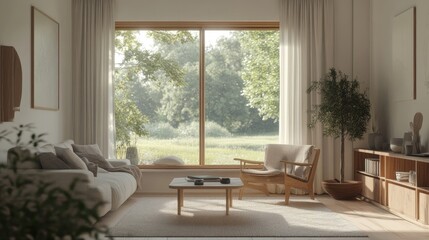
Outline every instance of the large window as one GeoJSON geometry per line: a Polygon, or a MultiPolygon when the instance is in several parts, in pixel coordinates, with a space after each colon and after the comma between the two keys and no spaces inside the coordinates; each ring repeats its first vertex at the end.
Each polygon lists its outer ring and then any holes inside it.
{"type": "Polygon", "coordinates": [[[279,36],[277,24],[227,24],[212,26],[208,24],[192,24],[172,26],[166,26],[141,23],[128,27],[123,23],[117,28],[115,43],[115,114],[117,150],[119,157],[124,157],[127,147],[137,147],[140,165],[150,165],[158,159],[175,157],[183,160],[186,165],[235,165],[234,157],[258,160],[263,160],[263,145],[278,142],[279,82],[279,36]]]}

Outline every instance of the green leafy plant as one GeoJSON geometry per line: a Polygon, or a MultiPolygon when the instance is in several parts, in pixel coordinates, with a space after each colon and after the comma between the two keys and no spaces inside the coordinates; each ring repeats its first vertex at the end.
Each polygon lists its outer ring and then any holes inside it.
{"type": "MultiPolygon", "coordinates": [[[[165,84],[160,80],[167,78],[169,82],[173,82],[177,86],[184,84],[184,72],[175,61],[167,58],[158,53],[154,53],[143,49],[143,46],[138,40],[137,31],[116,31],[115,43],[116,51],[123,55],[122,61],[118,63],[115,68],[115,86],[114,97],[116,144],[117,149],[123,152],[127,147],[131,146],[131,134],[140,137],[148,134],[145,125],[150,122],[147,116],[136,104],[136,97],[133,88],[138,88],[145,84],[161,85],[165,84]]],[[[171,34],[160,31],[152,31],[151,36],[156,40],[172,44],[179,42],[185,42],[193,39],[192,35],[187,31],[180,31],[174,34],[171,34]]]]}
{"type": "Polygon", "coordinates": [[[341,142],[340,177],[340,183],[344,182],[344,142],[346,138],[352,141],[356,139],[360,139],[366,131],[368,122],[370,119],[370,102],[365,92],[360,92],[359,82],[355,79],[349,79],[349,77],[340,71],[337,72],[335,68],[331,68],[327,74],[319,81],[313,82],[306,93],[316,92],[321,95],[321,103],[312,107],[311,114],[311,119],[309,127],[314,127],[317,122],[321,122],[324,135],[336,138],[340,138],[341,142]]]}
{"type": "Polygon", "coordinates": [[[178,137],[178,134],[177,129],[173,128],[169,123],[165,122],[160,122],[158,123],[152,123],[147,125],[146,128],[147,128],[149,137],[155,138],[158,139],[172,139],[178,137]]]}
{"type": "Polygon", "coordinates": [[[56,187],[52,182],[36,178],[29,173],[29,170],[18,169],[19,165],[26,162],[36,161],[36,156],[32,153],[31,148],[37,147],[40,143],[44,142],[43,137],[46,134],[37,134],[33,132],[33,127],[30,123],[26,125],[20,125],[12,130],[4,130],[0,132],[0,142],[5,141],[15,146],[20,146],[19,150],[15,148],[8,153],[9,163],[0,165],[0,239],[84,239],[85,237],[91,239],[100,239],[101,234],[107,234],[107,229],[94,225],[100,218],[97,212],[97,208],[104,203],[99,202],[89,208],[84,202],[85,194],[77,190],[76,186],[82,182],[82,180],[77,179],[71,183],[68,189],[56,187]],[[17,135],[15,140],[9,137],[14,131],[17,135]]]}

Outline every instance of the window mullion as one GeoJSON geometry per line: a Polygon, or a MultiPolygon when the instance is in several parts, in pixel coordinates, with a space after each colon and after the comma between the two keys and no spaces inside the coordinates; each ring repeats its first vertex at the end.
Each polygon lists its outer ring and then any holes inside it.
{"type": "Polygon", "coordinates": [[[199,155],[199,161],[200,165],[205,165],[205,80],[204,82],[205,76],[205,33],[203,28],[200,28],[200,61],[199,70],[200,80],[199,84],[200,88],[200,96],[199,94],[200,99],[199,110],[200,112],[199,117],[199,150],[200,148],[199,155]]]}

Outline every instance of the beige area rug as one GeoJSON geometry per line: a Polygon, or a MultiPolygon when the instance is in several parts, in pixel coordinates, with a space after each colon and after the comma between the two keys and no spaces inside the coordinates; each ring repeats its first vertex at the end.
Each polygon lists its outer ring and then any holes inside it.
{"type": "Polygon", "coordinates": [[[120,237],[332,237],[349,238],[367,237],[367,235],[341,216],[331,211],[321,203],[316,200],[311,200],[307,197],[292,197],[289,207],[285,206],[278,197],[247,197],[243,200],[234,200],[229,216],[225,216],[225,201],[224,197],[202,196],[189,196],[185,194],[181,217],[177,213],[177,201],[175,196],[150,197],[150,196],[140,197],[118,223],[110,229],[111,236],[120,237]]]}

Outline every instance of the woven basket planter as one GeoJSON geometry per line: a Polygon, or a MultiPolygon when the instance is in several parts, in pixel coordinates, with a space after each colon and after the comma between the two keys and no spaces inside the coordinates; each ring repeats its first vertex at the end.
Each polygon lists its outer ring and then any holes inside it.
{"type": "Polygon", "coordinates": [[[322,186],[325,191],[331,196],[335,199],[340,200],[346,200],[353,199],[357,196],[361,194],[362,188],[362,182],[358,181],[345,181],[341,183],[336,180],[327,180],[322,182],[322,186]]]}

